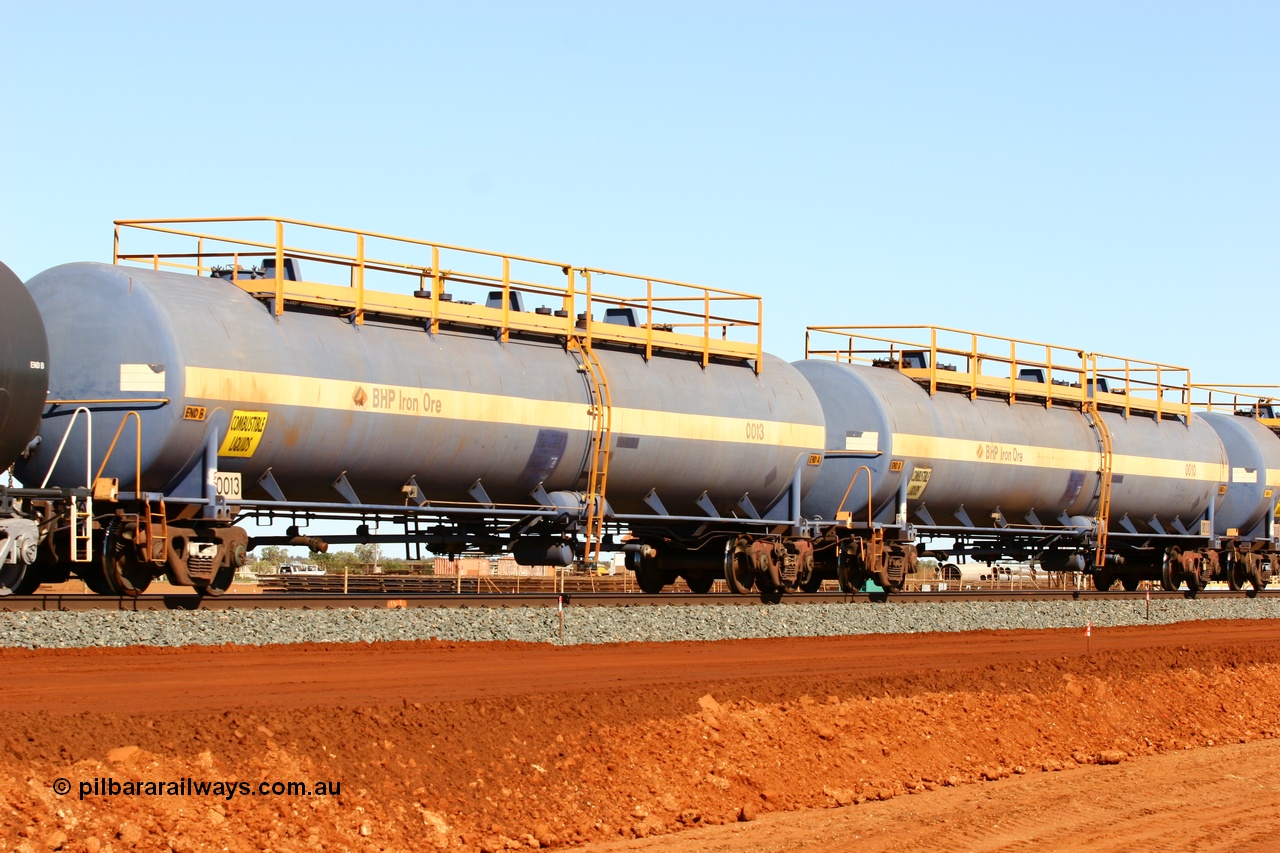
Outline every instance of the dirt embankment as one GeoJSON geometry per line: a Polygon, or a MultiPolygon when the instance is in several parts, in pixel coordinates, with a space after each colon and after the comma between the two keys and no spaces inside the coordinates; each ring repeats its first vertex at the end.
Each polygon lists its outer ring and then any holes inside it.
{"type": "Polygon", "coordinates": [[[7,652],[0,657],[15,683],[0,744],[0,841],[6,849],[306,850],[510,849],[621,841],[722,824],[769,833],[771,814],[876,803],[879,810],[917,794],[1005,779],[1085,779],[1074,767],[1120,765],[1197,748],[1264,741],[1280,734],[1280,651],[1267,624],[1132,629],[1121,651],[1097,637],[1091,654],[1062,655],[1062,631],[997,636],[1017,651],[995,665],[963,654],[985,635],[916,637],[908,655],[913,671],[897,673],[872,638],[788,641],[785,655],[776,643],[724,643],[701,650],[687,646],[652,652],[716,666],[625,676],[647,652],[633,646],[567,650],[413,644],[395,647],[142,653],[7,652]],[[198,661],[214,660],[233,675],[243,655],[247,676],[241,693],[192,703],[178,674],[190,655],[193,696],[202,696],[198,661]],[[555,690],[493,689],[546,659],[560,661],[555,690]],[[447,701],[433,701],[410,679],[415,665],[458,670],[447,701]],[[272,793],[271,783],[339,783],[338,795],[272,793]],[[267,687],[257,675],[273,653],[289,661],[267,687]],[[869,669],[830,653],[842,642],[846,652],[880,662],[869,669]],[[58,679],[42,699],[39,672],[58,679]],[[383,699],[347,707],[342,695],[383,699]],[[193,793],[195,783],[223,783],[215,792],[193,793]],[[113,700],[93,711],[95,689],[113,700]],[[789,653],[801,675],[782,674],[789,653]],[[60,778],[71,786],[64,796],[51,787],[60,778]],[[76,673],[84,673],[85,691],[75,693],[76,673]]]}

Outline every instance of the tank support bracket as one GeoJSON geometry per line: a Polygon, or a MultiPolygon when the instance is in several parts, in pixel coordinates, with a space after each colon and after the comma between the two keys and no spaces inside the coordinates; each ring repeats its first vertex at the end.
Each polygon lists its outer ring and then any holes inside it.
{"type": "Polygon", "coordinates": [[[495,504],[491,500],[483,486],[481,480],[477,479],[468,490],[469,494],[479,503],[490,509],[494,508],[495,504]]]}
{"type": "Polygon", "coordinates": [[[406,503],[411,502],[418,506],[422,506],[427,503],[423,490],[416,480],[416,475],[412,475],[407,481],[402,490],[406,495],[406,503]]]}
{"type": "Polygon", "coordinates": [[[272,469],[269,467],[257,481],[260,486],[271,495],[273,499],[282,503],[287,502],[285,495],[272,474],[272,469]]]}
{"type": "Polygon", "coordinates": [[[653,510],[657,514],[661,516],[668,516],[670,515],[656,493],[656,489],[651,489],[642,501],[653,510]]]}
{"type": "Polygon", "coordinates": [[[349,503],[353,505],[360,505],[360,501],[353,489],[346,476],[346,471],[343,471],[331,485],[349,503]]]}
{"type": "Polygon", "coordinates": [[[540,507],[553,508],[556,506],[544,488],[544,484],[540,482],[530,493],[530,495],[540,507]]]}

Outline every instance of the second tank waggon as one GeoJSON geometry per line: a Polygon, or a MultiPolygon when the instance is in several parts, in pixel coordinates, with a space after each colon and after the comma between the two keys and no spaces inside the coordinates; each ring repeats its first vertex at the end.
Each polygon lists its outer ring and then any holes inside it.
{"type": "Polygon", "coordinates": [[[821,398],[828,428],[821,477],[805,498],[803,514],[838,521],[836,540],[818,548],[819,561],[852,590],[869,577],[890,588],[900,585],[928,541],[934,556],[1032,560],[1048,570],[1085,571],[1102,590],[1119,581],[1128,590],[1149,579],[1172,589],[1184,582],[1194,590],[1216,578],[1261,587],[1276,569],[1273,534],[1280,442],[1253,418],[1202,413],[1193,404],[1189,372],[1183,368],[938,327],[814,327],[809,330],[808,358],[796,365],[821,398]]]}

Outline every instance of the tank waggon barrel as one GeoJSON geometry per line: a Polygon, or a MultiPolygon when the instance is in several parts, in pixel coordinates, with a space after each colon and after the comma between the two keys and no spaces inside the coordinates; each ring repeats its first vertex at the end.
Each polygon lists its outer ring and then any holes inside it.
{"type": "Polygon", "coordinates": [[[1185,581],[1192,589],[1230,575],[1240,553],[1250,552],[1258,587],[1269,577],[1274,558],[1257,556],[1272,546],[1273,492],[1256,487],[1243,494],[1235,483],[1236,471],[1279,472],[1276,441],[1259,443],[1267,430],[1253,421],[1230,424],[1192,412],[1190,374],[1182,368],[937,327],[811,327],[806,360],[795,365],[819,393],[827,422],[827,444],[820,479],[805,497],[804,516],[843,519],[848,527],[837,547],[824,551],[844,585],[852,589],[869,577],[896,587],[917,557],[917,539],[952,541],[938,553],[996,559],[1038,560],[1048,570],[1086,570],[1103,590],[1119,580],[1130,590],[1143,580],[1157,580],[1170,590],[1185,581]]]}
{"type": "MultiPolygon", "coordinates": [[[[0,468],[7,469],[27,451],[37,434],[47,391],[49,350],[41,315],[23,283],[6,264],[0,263],[0,367],[0,468]]],[[[25,568],[35,560],[39,537],[38,525],[23,510],[24,492],[0,488],[0,595],[24,591],[25,568]]]]}
{"type": "Polygon", "coordinates": [[[54,404],[45,415],[45,435],[67,440],[60,457],[41,451],[23,464],[22,476],[82,485],[87,463],[96,469],[95,485],[136,506],[105,527],[105,589],[134,593],[159,573],[212,592],[225,585],[250,542],[230,520],[235,512],[415,515],[413,539],[439,552],[501,548],[528,562],[562,564],[586,557],[626,530],[637,549],[631,562],[646,589],[656,590],[682,576],[703,587],[722,573],[726,538],[717,528],[742,516],[764,531],[799,512],[799,494],[815,479],[822,432],[819,404],[794,367],[760,350],[758,298],[725,291],[322,227],[355,240],[355,253],[288,250],[283,231],[316,231],[309,224],[268,220],[275,241],[215,240],[153,222],[132,226],[201,244],[197,254],[118,252],[118,264],[72,263],[46,271],[30,282],[60,356],[51,377],[54,404]],[[421,265],[374,259],[374,244],[422,256],[421,265]],[[604,292],[604,282],[639,288],[625,299],[604,292]],[[346,280],[338,284],[307,280],[335,268],[346,280]],[[89,419],[73,415],[83,405],[95,416],[89,441],[89,419]],[[124,412],[137,413],[113,437],[124,412]]]}
{"type": "Polygon", "coordinates": [[[7,468],[15,462],[38,432],[48,386],[47,364],[49,357],[49,348],[44,325],[38,308],[21,280],[4,264],[0,263],[0,302],[3,306],[3,329],[0,333],[0,467],[7,468]]]}
{"type": "Polygon", "coordinates": [[[1214,534],[1223,542],[1222,571],[1230,588],[1239,589],[1248,584],[1260,589],[1278,568],[1274,548],[1277,532],[1276,515],[1280,492],[1280,443],[1275,432],[1280,428],[1276,404],[1277,387],[1223,386],[1209,384],[1196,387],[1198,416],[1216,432],[1227,454],[1229,470],[1215,511],[1214,534]]]}

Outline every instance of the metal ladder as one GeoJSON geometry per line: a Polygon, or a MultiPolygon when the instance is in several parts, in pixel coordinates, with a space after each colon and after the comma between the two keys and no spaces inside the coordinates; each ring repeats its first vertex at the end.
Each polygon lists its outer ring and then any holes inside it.
{"type": "Polygon", "coordinates": [[[163,499],[158,502],[158,513],[149,498],[145,503],[146,514],[145,518],[146,530],[145,545],[146,549],[145,556],[148,561],[156,565],[163,565],[167,560],[167,549],[169,536],[167,525],[167,516],[163,499]],[[159,548],[156,547],[156,538],[158,534],[159,548]]]}
{"type": "Polygon", "coordinates": [[[1097,407],[1096,399],[1091,398],[1087,405],[1087,413],[1099,438],[1101,454],[1099,487],[1096,517],[1096,545],[1093,565],[1101,570],[1105,560],[1110,512],[1113,465],[1113,448],[1110,433],[1097,407]]]}
{"type": "Polygon", "coordinates": [[[82,499],[74,498],[70,501],[68,530],[70,541],[70,557],[72,563],[87,563],[93,560],[92,528],[93,520],[93,490],[94,480],[91,472],[92,448],[92,413],[86,406],[79,406],[74,410],[39,488],[46,488],[79,416],[83,413],[86,423],[85,482],[86,496],[82,499]]]}
{"type": "Polygon", "coordinates": [[[73,498],[70,504],[70,521],[69,526],[71,563],[87,563],[93,560],[92,530],[93,512],[91,492],[82,499],[73,498]]]}
{"type": "Polygon", "coordinates": [[[607,485],[611,437],[611,399],[606,375],[588,340],[573,336],[570,343],[582,356],[581,369],[587,374],[593,400],[590,412],[593,421],[591,454],[586,497],[586,545],[584,561],[590,571],[598,561],[605,517],[605,496],[607,485]]]}

